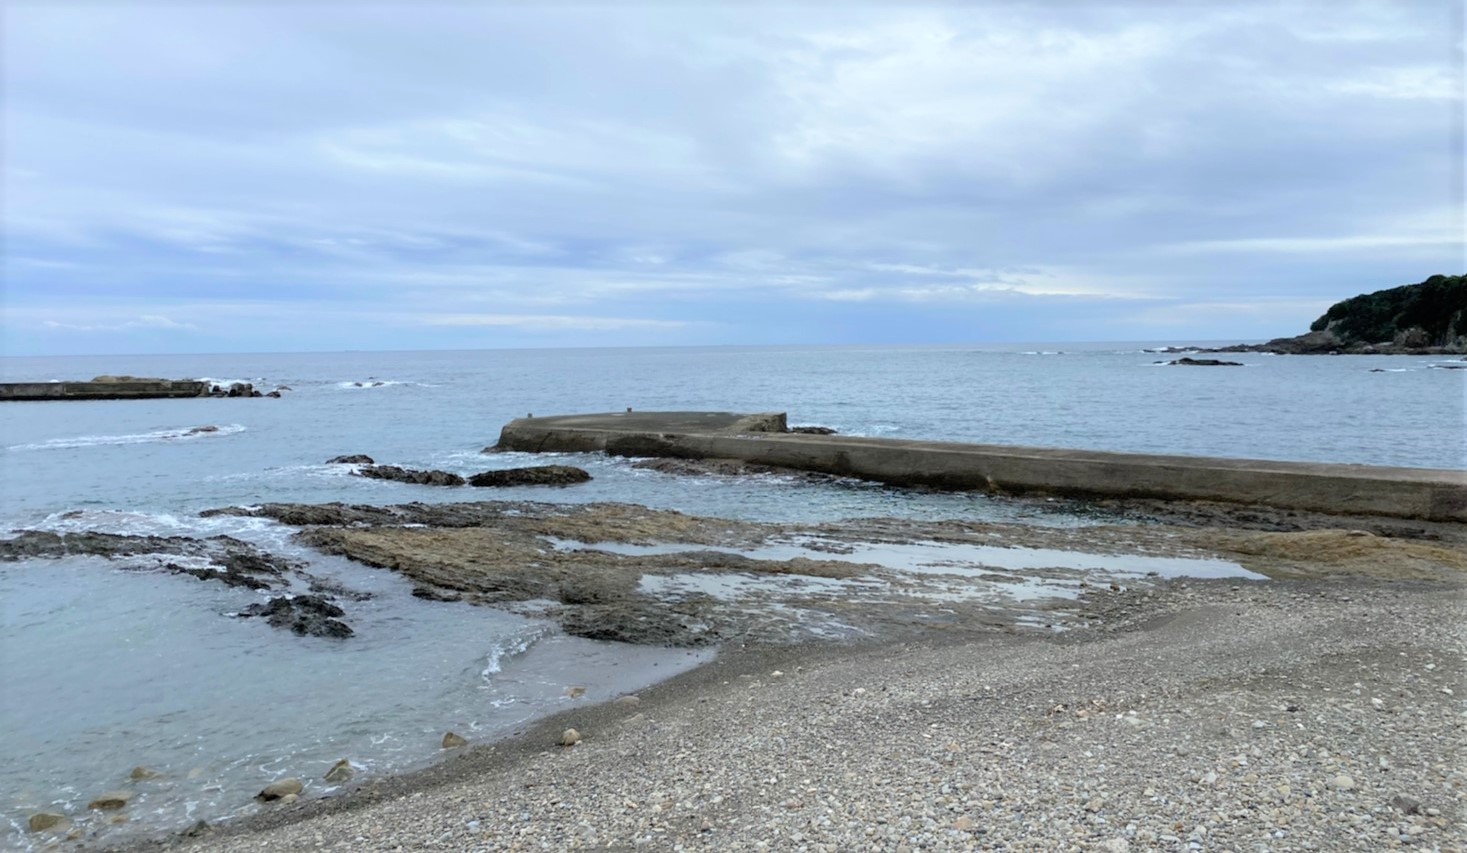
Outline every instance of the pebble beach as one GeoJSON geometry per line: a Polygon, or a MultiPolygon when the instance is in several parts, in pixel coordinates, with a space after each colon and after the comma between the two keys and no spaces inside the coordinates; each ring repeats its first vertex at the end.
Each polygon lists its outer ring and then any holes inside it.
{"type": "Polygon", "coordinates": [[[1004,634],[888,644],[726,650],[715,662],[634,696],[557,715],[508,740],[475,747],[420,774],[381,780],[335,800],[300,801],[228,827],[161,843],[176,850],[561,850],[1294,850],[1464,849],[1463,680],[1464,622],[1462,585],[1353,579],[1328,582],[1177,581],[1146,593],[1113,596],[1090,628],[1054,637],[1004,634]],[[564,730],[574,728],[580,742],[562,747],[564,730]]]}

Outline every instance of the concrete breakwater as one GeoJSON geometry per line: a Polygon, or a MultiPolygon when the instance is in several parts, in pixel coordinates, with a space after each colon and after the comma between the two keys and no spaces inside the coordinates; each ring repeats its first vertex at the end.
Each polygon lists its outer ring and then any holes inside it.
{"type": "Polygon", "coordinates": [[[225,388],[205,381],[188,379],[178,380],[151,378],[101,376],[88,381],[0,383],[0,401],[58,401],[217,397],[280,397],[278,390],[266,394],[257,390],[249,383],[233,383],[225,388]]]}
{"type": "Polygon", "coordinates": [[[0,383],[0,401],[97,400],[175,398],[199,397],[209,394],[210,386],[207,382],[189,380],[131,379],[111,381],[39,382],[13,383],[0,383]]]}
{"type": "Polygon", "coordinates": [[[1121,497],[1219,501],[1330,513],[1377,515],[1436,521],[1467,522],[1467,471],[1127,453],[789,433],[784,413],[628,412],[519,418],[501,428],[500,449],[533,452],[601,452],[623,456],[735,459],[754,463],[847,476],[893,484],[1019,493],[1033,492],[1082,497],[1121,497]]]}

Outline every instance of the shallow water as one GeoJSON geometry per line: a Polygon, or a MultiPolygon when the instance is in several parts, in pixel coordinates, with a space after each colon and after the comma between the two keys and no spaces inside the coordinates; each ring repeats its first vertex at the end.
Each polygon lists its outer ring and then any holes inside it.
{"type": "Polygon", "coordinates": [[[262,620],[231,617],[263,594],[120,565],[148,562],[87,557],[22,563],[0,569],[0,665],[10,689],[0,708],[0,761],[7,769],[0,805],[17,832],[28,813],[51,809],[84,816],[89,799],[105,790],[135,788],[126,828],[109,830],[109,837],[171,828],[252,809],[251,798],[264,784],[287,775],[305,778],[312,797],[334,789],[319,778],[339,758],[349,758],[362,774],[418,768],[436,758],[446,729],[477,741],[502,736],[526,721],[572,704],[602,701],[699,664],[709,653],[605,644],[564,636],[547,622],[492,609],[417,599],[401,576],[311,554],[311,573],[373,597],[348,606],[355,635],[346,641],[297,636],[269,627],[262,620]],[[161,772],[161,778],[132,785],[126,775],[137,764],[161,772]],[[565,695],[571,686],[586,688],[578,700],[565,695]]]}

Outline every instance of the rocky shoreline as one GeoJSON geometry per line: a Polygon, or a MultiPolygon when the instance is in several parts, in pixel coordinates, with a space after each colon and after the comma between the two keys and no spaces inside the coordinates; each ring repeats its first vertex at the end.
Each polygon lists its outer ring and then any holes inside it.
{"type": "MultiPolygon", "coordinates": [[[[718,647],[715,662],[634,697],[558,715],[493,744],[447,743],[453,757],[417,774],[360,779],[323,800],[320,780],[263,801],[255,815],[140,845],[198,849],[460,847],[491,849],[605,844],[672,849],[930,847],[1077,844],[1088,850],[1231,844],[1369,849],[1389,838],[1439,845],[1460,837],[1464,781],[1443,745],[1462,742],[1463,717],[1451,709],[1461,688],[1467,532],[1463,525],[1195,503],[1121,500],[1098,502],[1033,501],[1066,518],[1093,514],[1083,526],[873,518],[825,524],[766,524],[699,517],[633,505],[486,501],[446,504],[267,504],[208,513],[264,517],[298,528],[296,542],[410,578],[420,599],[463,602],[552,619],[573,636],[640,644],[718,647]],[[1237,575],[1217,580],[1167,576],[1201,561],[1237,575]],[[874,756],[881,773],[860,770],[874,756]]],[[[0,542],[0,560],[86,554],[280,594],[246,612],[287,630],[351,643],[351,593],[310,584],[306,570],[235,540],[30,531],[0,542]]],[[[65,838],[61,821],[39,835],[65,838]]]]}
{"type": "Polygon", "coordinates": [[[1461,707],[1463,632],[1461,586],[1349,578],[1330,582],[1179,581],[1115,597],[1091,627],[1064,635],[934,635],[908,642],[730,648],[713,663],[621,701],[566,712],[419,773],[372,781],[339,798],[295,801],[243,821],[133,848],[236,851],[267,849],[717,849],[1237,849],[1461,849],[1464,811],[1461,707]],[[575,746],[561,746],[567,727],[577,730],[575,746]]]}

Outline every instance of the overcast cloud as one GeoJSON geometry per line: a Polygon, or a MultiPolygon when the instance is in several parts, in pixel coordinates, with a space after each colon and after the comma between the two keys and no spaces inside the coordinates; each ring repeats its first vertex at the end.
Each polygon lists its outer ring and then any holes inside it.
{"type": "Polygon", "coordinates": [[[560,6],[475,5],[10,3],[4,8],[3,349],[7,354],[736,343],[977,343],[998,341],[1252,339],[1295,333],[1341,297],[1462,270],[1462,19],[1457,1],[1371,4],[1196,3],[698,7],[693,4],[560,6]]]}

